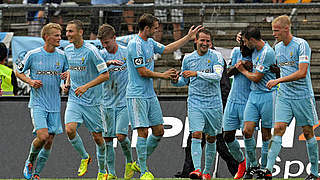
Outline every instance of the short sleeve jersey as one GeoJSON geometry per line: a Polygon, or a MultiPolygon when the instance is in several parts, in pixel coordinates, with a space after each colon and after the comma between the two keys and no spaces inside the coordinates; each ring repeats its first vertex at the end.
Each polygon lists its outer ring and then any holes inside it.
{"type": "Polygon", "coordinates": [[[73,44],[68,45],[65,49],[65,53],[69,64],[70,77],[71,83],[71,87],[69,93],[69,97],[68,101],[76,103],[87,106],[92,106],[102,104],[102,98],[103,98],[102,94],[103,88],[102,84],[97,85],[88,89],[81,97],[75,96],[75,90],[79,87],[93,80],[103,73],[108,71],[106,64],[101,55],[98,49],[93,45],[89,43],[84,42],[83,46],[79,48],[75,48],[73,44]]]}
{"type": "Polygon", "coordinates": [[[306,77],[295,81],[282,83],[280,85],[279,92],[279,96],[291,99],[298,99],[312,97],[314,96],[311,80],[310,74],[310,70],[311,50],[308,43],[303,39],[294,37],[286,47],[283,42],[278,43],[275,47],[276,59],[281,71],[281,77],[287,76],[299,70],[299,63],[305,63],[309,64],[307,73],[306,77]]]}
{"type": "Polygon", "coordinates": [[[266,85],[268,81],[276,78],[275,73],[270,72],[270,67],[272,64],[276,64],[275,53],[274,51],[267,42],[266,42],[262,49],[258,51],[256,50],[258,49],[254,49],[254,51],[252,54],[253,72],[259,72],[264,74],[263,78],[257,83],[253,82],[251,84],[251,91],[270,92],[276,90],[277,86],[273,87],[270,91],[266,86],[266,85]]]}
{"type": "Polygon", "coordinates": [[[135,38],[130,41],[127,47],[128,51],[128,60],[127,64],[128,68],[128,76],[129,74],[128,81],[127,91],[126,98],[146,98],[155,97],[156,95],[154,91],[153,84],[153,78],[141,77],[137,69],[137,68],[144,67],[152,71],[154,70],[154,59],[153,57],[156,52],[162,54],[164,50],[165,46],[155,41],[151,38],[148,38],[145,42],[140,36],[136,36],[135,38]]]}
{"type": "Polygon", "coordinates": [[[30,69],[30,78],[33,80],[41,80],[42,84],[42,87],[36,89],[31,87],[31,91],[29,104],[29,108],[37,107],[42,109],[48,112],[60,112],[61,103],[60,96],[60,86],[61,82],[60,73],[65,72],[68,68],[68,63],[64,52],[60,49],[56,48],[54,52],[50,53],[44,50],[43,47],[41,47],[30,51],[26,54],[22,62],[18,62],[17,69],[19,73],[23,73],[30,69]]]}
{"type": "Polygon", "coordinates": [[[109,80],[104,82],[104,106],[109,107],[121,107],[126,106],[126,90],[128,82],[127,61],[127,48],[120,45],[118,45],[118,49],[116,53],[114,54],[109,53],[106,49],[101,50],[101,52],[102,56],[107,63],[110,60],[118,60],[124,63],[120,66],[116,65],[110,65],[108,68],[109,76],[109,80]]]}
{"type": "MultiPolygon", "coordinates": [[[[241,73],[236,74],[238,75],[234,75],[234,81],[233,79],[231,90],[228,97],[228,101],[230,101],[239,104],[246,104],[247,101],[249,96],[250,90],[251,81],[245,76],[241,73]]],[[[232,50],[231,57],[231,66],[233,66],[237,64],[240,60],[244,60],[251,61],[251,57],[243,57],[240,51],[240,47],[236,47],[232,50]]]]}

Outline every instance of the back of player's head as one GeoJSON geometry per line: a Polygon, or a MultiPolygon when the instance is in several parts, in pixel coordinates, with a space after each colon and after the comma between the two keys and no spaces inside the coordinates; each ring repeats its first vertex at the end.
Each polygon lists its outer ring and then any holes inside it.
{"type": "MultiPolygon", "coordinates": [[[[244,43],[243,39],[242,38],[241,36],[240,41],[240,51],[243,57],[251,57],[252,53],[253,53],[253,49],[248,48],[244,43]]],[[[241,31],[240,33],[242,37],[244,33],[244,32],[245,31],[241,31]]],[[[236,37],[237,39],[237,36],[236,37]]]]}
{"type": "Polygon", "coordinates": [[[279,16],[272,21],[272,26],[276,24],[282,26],[280,27],[285,28],[286,26],[290,27],[288,28],[291,29],[291,23],[290,18],[286,15],[282,15],[280,16],[279,16]]]}
{"type": "Polygon", "coordinates": [[[0,42],[0,62],[2,62],[5,58],[6,60],[6,58],[8,54],[8,50],[6,46],[3,42],[0,42]]]}
{"type": "Polygon", "coordinates": [[[73,21],[69,21],[67,24],[67,25],[72,24],[73,24],[77,27],[76,28],[78,31],[83,30],[84,26],[82,22],[83,21],[77,20],[71,20],[73,21]]]}
{"type": "Polygon", "coordinates": [[[154,22],[158,21],[159,23],[159,20],[154,16],[152,14],[144,13],[139,19],[138,23],[138,27],[139,31],[143,31],[146,26],[150,27],[151,28],[154,24],[154,22]]]}
{"type": "Polygon", "coordinates": [[[210,40],[213,41],[213,39],[211,38],[213,38],[211,33],[208,29],[204,28],[202,29],[200,29],[196,34],[196,39],[199,39],[199,34],[202,33],[203,33],[210,36],[210,40]]]}
{"type": "Polygon", "coordinates": [[[100,26],[98,30],[97,38],[101,40],[101,39],[105,38],[114,37],[116,33],[114,27],[108,24],[104,24],[100,26]]]}
{"type": "Polygon", "coordinates": [[[50,35],[51,33],[51,29],[56,29],[62,31],[62,28],[59,24],[55,23],[50,23],[46,24],[42,29],[41,32],[41,36],[44,40],[46,39],[44,39],[45,35],[50,35]]]}
{"type": "Polygon", "coordinates": [[[261,40],[261,36],[260,29],[256,27],[249,25],[245,30],[242,35],[243,36],[247,39],[250,40],[248,39],[253,38],[257,40],[261,40]]]}

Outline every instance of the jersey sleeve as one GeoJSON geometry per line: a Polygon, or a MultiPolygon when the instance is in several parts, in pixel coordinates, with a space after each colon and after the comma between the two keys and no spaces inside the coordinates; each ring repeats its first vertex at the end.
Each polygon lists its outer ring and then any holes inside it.
{"type": "Polygon", "coordinates": [[[142,44],[138,42],[140,41],[136,41],[132,43],[128,46],[128,50],[131,57],[132,62],[135,68],[144,67],[146,62],[144,54],[143,55],[142,44]]]}
{"type": "Polygon", "coordinates": [[[17,70],[19,73],[23,73],[28,70],[30,69],[31,65],[32,57],[33,57],[31,52],[30,51],[24,56],[23,60],[17,61],[17,70]]]}
{"type": "Polygon", "coordinates": [[[299,45],[299,64],[302,63],[306,63],[310,64],[311,49],[310,48],[307,42],[306,41],[302,41],[299,45]]]}
{"type": "Polygon", "coordinates": [[[68,70],[69,68],[68,60],[67,59],[66,54],[64,57],[64,63],[62,72],[64,72],[68,70]]]}
{"type": "Polygon", "coordinates": [[[91,53],[91,57],[100,75],[101,74],[105,72],[109,70],[108,69],[104,59],[102,57],[99,51],[95,46],[93,49],[92,47],[91,53]]]}
{"type": "Polygon", "coordinates": [[[157,53],[162,54],[165,48],[165,46],[164,45],[160,43],[155,41],[156,40],[151,39],[152,44],[153,42],[154,50],[155,55],[157,53]]]}
{"type": "Polygon", "coordinates": [[[197,72],[197,77],[211,82],[214,81],[220,81],[221,79],[224,68],[224,62],[223,58],[221,54],[217,54],[216,61],[211,68],[211,72],[197,72]]]}
{"type": "Polygon", "coordinates": [[[267,49],[265,49],[262,53],[260,57],[259,58],[258,62],[256,66],[256,70],[259,72],[264,74],[269,71],[270,67],[270,65],[275,64],[275,55],[274,51],[267,51],[267,49]]]}

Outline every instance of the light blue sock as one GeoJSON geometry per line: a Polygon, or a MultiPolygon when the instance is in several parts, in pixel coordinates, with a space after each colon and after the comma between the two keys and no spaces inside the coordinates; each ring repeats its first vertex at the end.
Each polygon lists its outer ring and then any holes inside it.
{"type": "Polygon", "coordinates": [[[147,157],[149,157],[153,152],[158,145],[159,142],[162,136],[154,136],[152,133],[147,139],[147,157]]]}
{"type": "Polygon", "coordinates": [[[116,176],[115,171],[115,154],[113,146],[113,141],[110,141],[105,143],[106,145],[106,166],[108,170],[108,173],[116,176]]]}
{"type": "Polygon", "coordinates": [[[252,166],[249,160],[247,153],[245,151],[246,163],[246,169],[247,171],[249,167],[250,168],[252,166]]]}
{"type": "Polygon", "coordinates": [[[270,140],[266,141],[263,141],[262,147],[261,150],[261,168],[264,169],[266,167],[267,163],[268,149],[270,141],[270,140]]]}
{"type": "Polygon", "coordinates": [[[248,159],[250,162],[251,167],[257,167],[258,165],[256,158],[256,146],[255,139],[252,137],[247,139],[245,138],[244,140],[245,144],[246,152],[248,156],[248,159]]]}
{"type": "Polygon", "coordinates": [[[71,140],[69,139],[70,142],[75,149],[80,155],[81,158],[83,159],[87,159],[89,156],[87,152],[86,151],[81,138],[78,134],[77,132],[76,135],[74,138],[74,139],[71,140]]]}
{"type": "Polygon", "coordinates": [[[307,150],[309,162],[311,163],[311,173],[316,176],[318,177],[318,161],[319,157],[318,150],[318,144],[315,137],[312,138],[306,141],[307,150]]]}
{"type": "Polygon", "coordinates": [[[130,141],[127,136],[122,142],[119,141],[120,144],[124,155],[125,156],[126,164],[128,163],[132,163],[132,158],[131,143],[130,141]]]}
{"type": "Polygon", "coordinates": [[[273,136],[273,139],[272,137],[270,144],[271,142],[271,146],[268,153],[267,160],[267,164],[266,168],[271,172],[272,172],[274,164],[275,164],[276,158],[278,155],[281,149],[282,139],[282,137],[280,136],[273,136]]]}
{"type": "Polygon", "coordinates": [[[233,142],[229,143],[227,143],[228,148],[230,153],[234,158],[236,161],[240,163],[241,162],[245,159],[244,158],[243,152],[242,152],[238,141],[235,139],[233,142]]]}
{"type": "Polygon", "coordinates": [[[216,142],[212,143],[206,142],[205,155],[205,167],[203,173],[204,174],[210,174],[212,165],[215,159],[216,153],[216,142]]]}
{"type": "Polygon", "coordinates": [[[32,163],[33,165],[34,163],[35,159],[36,160],[39,153],[41,149],[42,148],[36,149],[33,144],[32,142],[29,153],[27,160],[28,161],[32,163]]]}
{"type": "Polygon", "coordinates": [[[141,170],[141,177],[146,171],[147,173],[147,167],[146,163],[147,157],[147,138],[139,137],[138,135],[137,141],[136,148],[139,161],[139,163],[141,170]]]}
{"type": "Polygon", "coordinates": [[[34,174],[40,175],[41,172],[46,163],[47,160],[51,152],[51,149],[48,150],[44,148],[42,148],[39,154],[36,162],[36,166],[35,169],[34,174]]]}
{"type": "Polygon", "coordinates": [[[99,146],[99,145],[96,144],[96,152],[98,164],[99,170],[100,173],[104,173],[104,174],[106,173],[105,164],[105,156],[106,152],[105,151],[106,147],[104,142],[103,144],[99,146]]]}
{"type": "Polygon", "coordinates": [[[201,139],[192,138],[191,149],[192,160],[194,165],[195,170],[200,169],[201,171],[201,162],[202,152],[201,143],[201,139]]]}

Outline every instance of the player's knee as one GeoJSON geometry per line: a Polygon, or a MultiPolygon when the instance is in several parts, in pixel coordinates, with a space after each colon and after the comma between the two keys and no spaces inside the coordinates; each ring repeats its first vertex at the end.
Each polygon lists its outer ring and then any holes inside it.
{"type": "Polygon", "coordinates": [[[274,135],[277,136],[283,136],[283,134],[284,134],[286,129],[286,125],[280,124],[276,124],[274,128],[274,135]]]}
{"type": "Polygon", "coordinates": [[[314,133],[312,127],[310,128],[303,128],[303,133],[306,139],[308,140],[312,138],[313,136],[314,138],[314,133]]]}
{"type": "Polygon", "coordinates": [[[41,133],[43,134],[39,134],[38,137],[38,139],[42,142],[40,143],[44,143],[47,142],[49,138],[49,134],[45,133],[41,133]]]}
{"type": "Polygon", "coordinates": [[[248,128],[246,129],[244,129],[243,132],[244,137],[248,139],[249,138],[251,138],[253,134],[253,130],[252,130],[248,128]]]}
{"type": "Polygon", "coordinates": [[[210,143],[214,143],[216,140],[216,136],[209,136],[209,134],[206,138],[206,141],[210,143]]]}
{"type": "Polygon", "coordinates": [[[104,137],[104,141],[106,142],[110,142],[114,139],[111,137],[104,137]]]}
{"type": "Polygon", "coordinates": [[[156,136],[161,136],[161,138],[164,134],[164,129],[160,129],[158,130],[153,132],[152,134],[156,136]]]}
{"type": "Polygon", "coordinates": [[[102,136],[102,133],[92,133],[93,138],[97,145],[99,145],[99,146],[103,144],[105,140],[104,139],[102,136]]]}
{"type": "Polygon", "coordinates": [[[225,132],[223,137],[226,143],[230,143],[234,141],[235,139],[235,135],[232,133],[227,133],[225,132]]]}
{"type": "Polygon", "coordinates": [[[73,128],[69,126],[66,126],[65,129],[67,134],[69,138],[69,139],[73,139],[76,135],[76,130],[73,128]]]}
{"type": "Polygon", "coordinates": [[[193,132],[192,134],[192,138],[201,139],[202,139],[202,132],[200,131],[196,131],[198,132],[193,132]]]}

